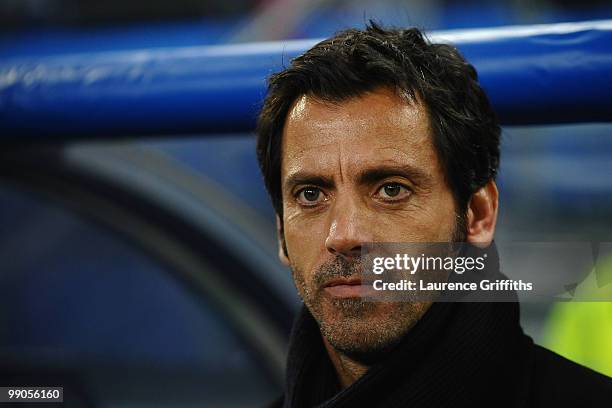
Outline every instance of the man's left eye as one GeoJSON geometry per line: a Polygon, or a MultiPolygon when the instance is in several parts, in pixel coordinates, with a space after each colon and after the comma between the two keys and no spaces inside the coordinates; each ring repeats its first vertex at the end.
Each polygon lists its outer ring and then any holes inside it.
{"type": "Polygon", "coordinates": [[[377,192],[377,193],[381,198],[389,200],[398,200],[404,198],[411,193],[411,190],[401,184],[397,183],[387,183],[382,186],[377,192]]]}

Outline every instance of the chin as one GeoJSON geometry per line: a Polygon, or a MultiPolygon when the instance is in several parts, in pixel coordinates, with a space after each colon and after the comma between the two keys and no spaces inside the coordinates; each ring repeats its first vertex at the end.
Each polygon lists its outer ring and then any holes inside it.
{"type": "Polygon", "coordinates": [[[370,355],[383,353],[393,348],[423,315],[429,306],[423,303],[408,303],[404,302],[388,303],[365,301],[359,298],[333,299],[322,304],[316,311],[311,309],[312,314],[319,324],[323,337],[337,350],[348,355],[363,355],[362,359],[370,355]]]}

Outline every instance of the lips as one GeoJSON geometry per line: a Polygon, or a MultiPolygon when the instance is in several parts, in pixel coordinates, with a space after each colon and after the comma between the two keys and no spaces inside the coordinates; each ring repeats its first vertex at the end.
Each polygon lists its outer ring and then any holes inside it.
{"type": "Polygon", "coordinates": [[[332,287],[336,286],[345,285],[352,286],[361,285],[361,278],[359,277],[352,277],[348,278],[335,278],[329,281],[325,284],[325,287],[332,287]]]}
{"type": "Polygon", "coordinates": [[[368,287],[362,283],[362,279],[359,277],[352,277],[348,278],[336,278],[329,281],[324,285],[324,291],[333,297],[341,298],[360,297],[364,295],[368,287]]]}

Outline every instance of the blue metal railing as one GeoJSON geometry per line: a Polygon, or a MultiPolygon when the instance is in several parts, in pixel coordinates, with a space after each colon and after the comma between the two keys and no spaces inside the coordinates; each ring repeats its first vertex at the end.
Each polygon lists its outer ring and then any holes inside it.
{"type": "MultiPolygon", "coordinates": [[[[319,40],[300,40],[296,41],[97,52],[61,55],[8,57],[0,62],[0,138],[9,139],[76,137],[81,138],[138,135],[252,131],[265,91],[265,78],[319,40]]],[[[464,30],[430,33],[434,41],[447,41],[455,44],[476,67],[502,123],[506,125],[612,121],[612,20],[590,22],[464,30]]]]}

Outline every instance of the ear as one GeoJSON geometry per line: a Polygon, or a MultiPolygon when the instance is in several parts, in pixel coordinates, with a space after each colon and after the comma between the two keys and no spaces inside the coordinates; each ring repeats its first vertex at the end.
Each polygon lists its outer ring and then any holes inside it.
{"type": "Polygon", "coordinates": [[[284,237],[283,225],[277,213],[276,218],[277,235],[278,245],[278,255],[281,263],[288,267],[290,266],[290,260],[289,262],[288,254],[284,237]]]}
{"type": "Polygon", "coordinates": [[[467,217],[467,241],[477,246],[486,247],[490,245],[494,237],[498,211],[498,190],[495,181],[491,179],[488,183],[473,194],[468,204],[467,217]]]}

